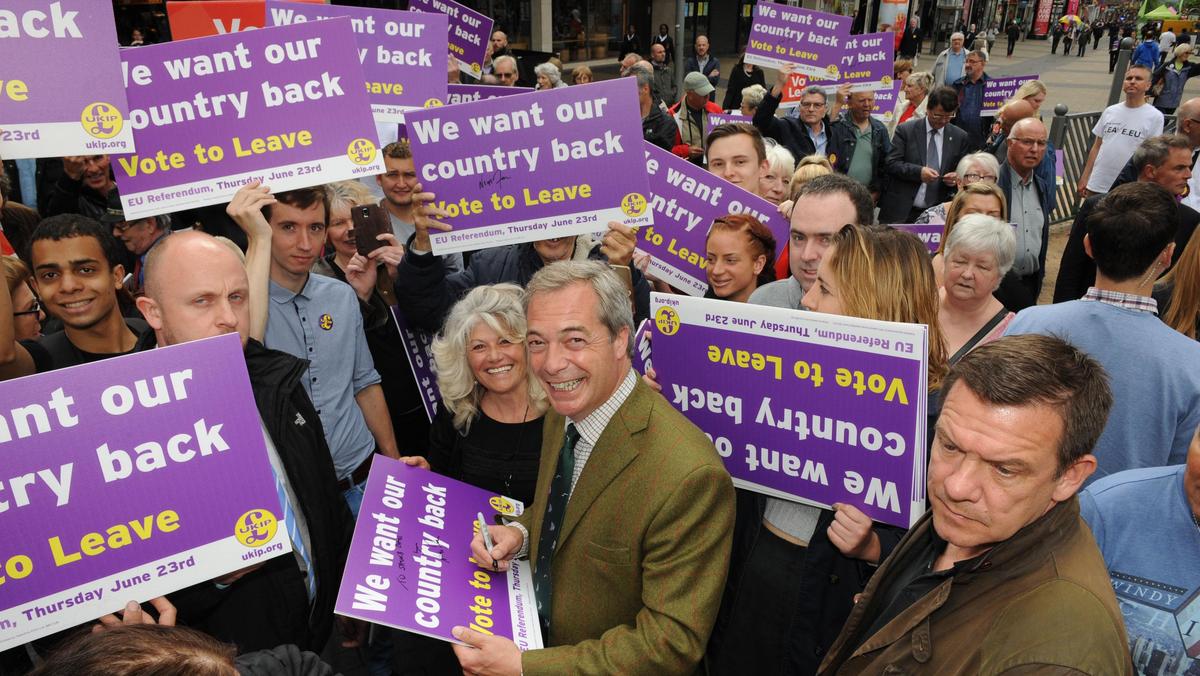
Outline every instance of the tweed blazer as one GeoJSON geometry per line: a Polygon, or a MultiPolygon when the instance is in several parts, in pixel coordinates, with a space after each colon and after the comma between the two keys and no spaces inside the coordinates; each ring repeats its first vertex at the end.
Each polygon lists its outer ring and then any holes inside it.
{"type": "MultiPolygon", "coordinates": [[[[708,438],[640,380],[599,437],[570,498],[552,565],[551,629],[544,649],[523,653],[523,674],[687,674],[696,672],[714,624],[728,570],[735,506],[732,480],[708,438]]],[[[534,502],[520,520],[530,533],[530,559],[536,562],[545,504],[565,433],[565,418],[551,410],[545,418],[541,465],[534,502]]]]}

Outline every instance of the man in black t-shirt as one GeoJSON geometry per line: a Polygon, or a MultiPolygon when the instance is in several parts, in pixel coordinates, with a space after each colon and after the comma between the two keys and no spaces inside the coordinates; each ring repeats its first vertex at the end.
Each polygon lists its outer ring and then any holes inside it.
{"type": "Polygon", "coordinates": [[[30,253],[34,287],[46,312],[62,322],[63,330],[38,340],[14,341],[11,297],[4,291],[0,295],[0,380],[54,370],[133,352],[153,344],[153,335],[142,320],[122,317],[117,295],[127,274],[120,261],[123,249],[107,229],[94,219],[76,214],[65,214],[42,220],[31,236],[30,253]]]}

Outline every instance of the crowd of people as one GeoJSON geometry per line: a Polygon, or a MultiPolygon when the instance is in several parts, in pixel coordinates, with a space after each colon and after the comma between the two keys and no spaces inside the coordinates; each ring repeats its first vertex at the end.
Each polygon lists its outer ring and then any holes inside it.
{"type": "MultiPolygon", "coordinates": [[[[956,34],[926,72],[901,56],[895,67],[904,84],[890,125],[873,117],[874,93],[808,86],[793,111],[779,111],[791,67],[781,68],[770,89],[762,69],[739,60],[719,107],[720,64],[699,35],[676,93],[671,38],[664,25],[643,59],[633,30],[621,75],[636,79],[644,139],[775,205],[789,225],[783,241],[752,214],[725,214],[706,224],[706,299],[928,326],[927,512],[910,530],[874,522],[851,503],[822,508],[734,487],[712,441],[659,394],[656,372],[636,373],[631,358],[636,323],[649,316],[651,290],[680,293],[653,273],[632,229],[614,221],[598,236],[565,237],[435,256],[429,233],[453,229],[419,176],[407,139],[384,145],[381,176],[276,193],[254,181],[239,189],[222,212],[125,219],[107,155],[7,161],[0,187],[6,291],[0,293],[0,379],[12,379],[222,334],[238,333],[284,510],[303,524],[289,554],[103,618],[95,633],[62,632],[3,654],[4,673],[329,673],[317,656],[334,632],[333,604],[372,457],[380,454],[520,500],[525,514],[472,540],[473,557],[484,569],[505,571],[515,557],[531,560],[545,648],[521,653],[510,639],[458,627],[453,644],[338,617],[342,645],[360,648],[372,674],[697,673],[1183,673],[1194,666],[1188,611],[1200,592],[1200,575],[1188,553],[1200,548],[1200,259],[1192,170],[1200,139],[1200,98],[1178,101],[1191,68],[1177,46],[1162,101],[1180,120],[1175,134],[1163,134],[1163,109],[1146,101],[1158,67],[1133,63],[1123,78],[1123,101],[1103,111],[1078,189],[1081,202],[1054,286],[1054,303],[1043,304],[1056,158],[1041,111],[1050,92],[1037,80],[1022,87],[992,118],[981,110],[990,47],[999,33],[956,34]],[[431,422],[402,349],[398,320],[432,335],[441,406],[431,422]],[[350,213],[365,204],[382,206],[392,226],[369,255],[359,254],[350,213]],[[943,224],[937,252],[900,227],[905,224],[943,224]],[[1143,606],[1136,588],[1171,590],[1178,604],[1143,606]],[[751,121],[709,125],[709,114],[744,111],[751,121]]],[[[495,31],[483,81],[515,85],[521,71],[502,31],[495,31]]],[[[560,65],[534,67],[538,90],[567,86],[560,65]]],[[[593,73],[578,67],[566,79],[583,85],[593,73]]]]}

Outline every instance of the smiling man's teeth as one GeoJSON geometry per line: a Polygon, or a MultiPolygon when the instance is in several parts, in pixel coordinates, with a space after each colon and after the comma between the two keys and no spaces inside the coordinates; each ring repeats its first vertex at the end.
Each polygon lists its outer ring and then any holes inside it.
{"type": "Polygon", "coordinates": [[[551,384],[552,388],[557,391],[568,391],[572,390],[582,382],[582,378],[561,383],[555,383],[551,384]]]}
{"type": "Polygon", "coordinates": [[[62,306],[70,308],[81,307],[90,301],[85,300],[78,301],[67,303],[63,303],[62,306]]]}

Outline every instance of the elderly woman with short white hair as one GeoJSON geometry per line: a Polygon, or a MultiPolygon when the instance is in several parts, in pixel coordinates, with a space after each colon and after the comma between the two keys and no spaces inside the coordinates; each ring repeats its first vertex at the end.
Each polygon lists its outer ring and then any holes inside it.
{"type": "Polygon", "coordinates": [[[428,460],[433,471],[530,505],[534,495],[539,467],[543,418],[548,403],[544,391],[528,367],[525,348],[526,320],[522,304],[522,288],[510,283],[475,287],[452,308],[432,347],[442,401],[431,428],[428,460]]]}
{"type": "MultiPolygon", "coordinates": [[[[999,164],[995,157],[989,153],[981,151],[964,156],[956,167],[956,185],[959,191],[967,186],[977,182],[997,183],[999,175],[999,164]]],[[[952,200],[928,208],[915,219],[915,223],[922,224],[935,224],[944,223],[952,200]]]]}
{"type": "Polygon", "coordinates": [[[1012,226],[999,219],[981,214],[971,214],[960,219],[944,243],[943,282],[939,290],[940,302],[938,319],[952,365],[973,349],[1001,337],[1015,315],[992,295],[1015,260],[1016,240],[1012,226]]]}
{"type": "Polygon", "coordinates": [[[534,67],[534,71],[537,81],[536,89],[540,91],[548,89],[566,87],[569,85],[561,79],[561,71],[553,63],[545,62],[534,67]]]}
{"type": "Polygon", "coordinates": [[[764,99],[768,91],[761,85],[757,84],[753,84],[744,88],[741,93],[742,94],[740,107],[738,111],[741,115],[752,118],[764,99]]]}
{"type": "Polygon", "coordinates": [[[765,139],[767,152],[768,168],[759,179],[759,195],[773,204],[778,205],[789,196],[791,179],[795,169],[795,158],[789,150],[771,139],[765,139]]]}

